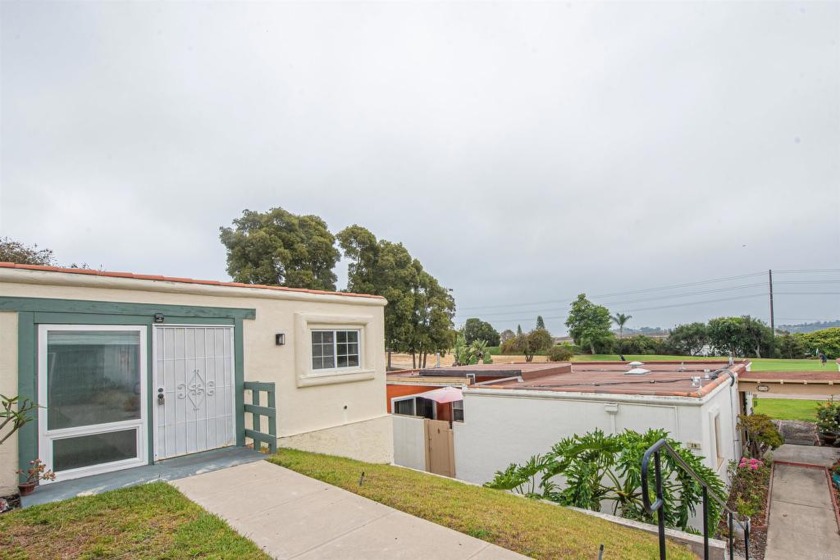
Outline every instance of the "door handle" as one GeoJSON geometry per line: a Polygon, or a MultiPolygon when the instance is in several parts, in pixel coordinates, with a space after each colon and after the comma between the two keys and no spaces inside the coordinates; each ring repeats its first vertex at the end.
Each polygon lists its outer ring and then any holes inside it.
{"type": "Polygon", "coordinates": [[[158,405],[163,405],[165,401],[164,389],[163,387],[159,387],[157,393],[157,399],[158,405]]]}

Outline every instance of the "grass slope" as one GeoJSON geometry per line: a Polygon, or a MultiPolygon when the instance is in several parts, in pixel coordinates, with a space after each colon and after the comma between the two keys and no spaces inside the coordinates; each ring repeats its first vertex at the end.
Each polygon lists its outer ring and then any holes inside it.
{"type": "MultiPolygon", "coordinates": [[[[483,488],[394,466],[372,464],[336,457],[285,449],[268,459],[274,463],[435,523],[535,558],[592,559],[598,557],[598,547],[602,542],[605,546],[605,558],[646,560],[658,557],[658,545],[655,535],[628,529],[568,509],[515,496],[505,492],[483,488]],[[364,475],[363,485],[359,484],[362,471],[364,475]]],[[[668,559],[696,558],[690,551],[677,545],[669,545],[668,559]]]]}
{"type": "Polygon", "coordinates": [[[268,558],[255,544],[237,534],[219,518],[206,512],[166,483],[155,483],[18,510],[0,516],[0,557],[11,560],[58,558],[88,558],[179,559],[203,558],[216,559],[264,559],[268,558]]]}
{"type": "Polygon", "coordinates": [[[785,399],[776,399],[760,397],[755,400],[754,408],[756,413],[765,414],[773,419],[782,420],[799,420],[811,422],[816,422],[816,412],[817,404],[823,401],[813,400],[785,399]]]}

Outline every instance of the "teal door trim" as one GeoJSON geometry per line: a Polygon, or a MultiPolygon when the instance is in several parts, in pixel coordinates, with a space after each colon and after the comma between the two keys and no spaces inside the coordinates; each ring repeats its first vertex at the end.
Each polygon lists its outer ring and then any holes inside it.
{"type": "Polygon", "coordinates": [[[172,322],[168,316],[190,317],[255,319],[256,310],[252,308],[234,308],[135,303],[41,298],[0,297],[0,311],[16,311],[49,312],[114,315],[146,315],[153,316],[157,313],[164,315],[164,322],[172,322]]]}
{"type": "MultiPolygon", "coordinates": [[[[18,311],[18,395],[38,402],[38,324],[118,325],[147,326],[147,387],[148,449],[148,458],[150,465],[154,459],[153,391],[153,338],[154,314],[159,313],[164,315],[164,324],[177,325],[200,325],[204,324],[233,325],[235,357],[234,369],[236,445],[244,446],[244,347],[243,332],[245,319],[255,319],[256,309],[183,306],[34,298],[0,297],[0,311],[18,311]]],[[[30,461],[38,458],[39,424],[38,416],[35,412],[32,421],[23,426],[18,432],[19,465],[21,469],[27,468],[30,461]]]]}

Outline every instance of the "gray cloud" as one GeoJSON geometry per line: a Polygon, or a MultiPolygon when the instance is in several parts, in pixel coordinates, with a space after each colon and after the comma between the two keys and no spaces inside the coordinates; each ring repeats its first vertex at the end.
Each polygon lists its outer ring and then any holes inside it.
{"type": "MultiPolygon", "coordinates": [[[[443,284],[453,288],[464,318],[484,315],[500,328],[532,324],[537,313],[552,317],[547,326],[559,333],[566,305],[549,304],[580,293],[612,293],[776,269],[840,268],[840,4],[832,3],[456,3],[2,3],[2,140],[0,186],[0,233],[54,249],[59,258],[118,270],[225,279],[224,253],[216,232],[244,210],[275,207],[322,216],[334,231],[357,222],[384,238],[403,242],[443,284]],[[500,317],[488,305],[543,302],[500,317]]],[[[767,319],[767,301],[757,298],[634,312],[634,325],[668,325],[723,314],[751,313],[767,319]]],[[[840,295],[779,297],[779,317],[825,319],[840,317],[840,295]]],[[[801,290],[840,292],[832,283],[803,286],[801,290]]],[[[693,298],[701,300],[762,291],[745,290],[693,298]]],[[[621,298],[603,299],[616,312],[641,304],[609,304],[621,298]]],[[[787,276],[791,278],[838,279],[839,275],[787,276]]]]}

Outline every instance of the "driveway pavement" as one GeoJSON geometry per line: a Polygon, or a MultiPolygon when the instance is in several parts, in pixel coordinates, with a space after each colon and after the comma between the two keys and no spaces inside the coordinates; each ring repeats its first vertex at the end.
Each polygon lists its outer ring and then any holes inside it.
{"type": "Polygon", "coordinates": [[[273,558],[303,560],[327,559],[368,560],[382,559],[451,560],[513,560],[527,557],[415,517],[265,461],[260,461],[170,482],[192,500],[211,512],[223,518],[239,533],[252,540],[273,558]]]}

